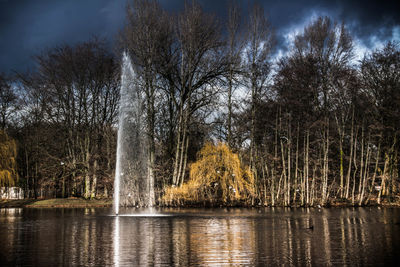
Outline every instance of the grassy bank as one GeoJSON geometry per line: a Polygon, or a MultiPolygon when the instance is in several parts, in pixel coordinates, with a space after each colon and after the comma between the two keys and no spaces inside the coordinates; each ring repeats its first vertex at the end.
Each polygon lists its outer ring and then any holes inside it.
{"type": "MultiPolygon", "coordinates": [[[[82,208],[111,207],[113,203],[113,199],[98,199],[88,200],[81,198],[59,198],[55,199],[34,199],[12,200],[0,200],[0,208],[82,208]]],[[[160,202],[158,206],[165,207],[199,207],[203,208],[212,207],[268,207],[268,204],[264,205],[261,204],[257,205],[251,205],[247,202],[239,201],[234,201],[229,203],[218,201],[207,202],[207,201],[200,202],[192,201],[177,201],[166,203],[160,202]]],[[[400,200],[397,198],[390,201],[388,199],[384,199],[380,204],[373,200],[361,206],[383,206],[400,207],[400,200]]],[[[351,201],[336,201],[327,203],[324,207],[348,207],[359,206],[356,204],[352,204],[351,201]]],[[[290,207],[301,207],[301,205],[293,205],[290,207]]],[[[318,206],[318,202],[316,202],[314,206],[318,206]]],[[[280,204],[275,206],[281,206],[280,204]]]]}
{"type": "Polygon", "coordinates": [[[88,200],[80,198],[58,198],[56,199],[45,199],[37,200],[33,199],[13,200],[0,200],[0,208],[24,208],[22,207],[31,208],[74,208],[97,207],[112,207],[112,199],[96,199],[88,200]]]}
{"type": "MultiPolygon", "coordinates": [[[[214,199],[210,199],[201,201],[196,201],[189,199],[176,198],[178,199],[172,199],[167,200],[163,199],[159,202],[159,206],[168,207],[199,207],[203,208],[222,207],[272,207],[271,201],[267,201],[264,203],[256,199],[252,205],[250,201],[219,201],[214,199]]],[[[362,207],[371,206],[394,207],[400,207],[400,196],[389,198],[382,198],[380,203],[378,203],[376,198],[371,198],[360,205],[357,201],[352,202],[351,200],[341,199],[336,199],[328,201],[325,205],[320,204],[322,199],[316,199],[312,205],[303,205],[299,202],[293,203],[289,206],[285,205],[282,203],[276,203],[275,207],[320,207],[322,206],[326,208],[333,207],[362,207]]]]}

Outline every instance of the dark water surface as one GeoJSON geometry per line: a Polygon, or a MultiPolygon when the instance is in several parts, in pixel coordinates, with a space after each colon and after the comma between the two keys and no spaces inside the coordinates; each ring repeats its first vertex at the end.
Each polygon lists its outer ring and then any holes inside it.
{"type": "Polygon", "coordinates": [[[299,266],[393,266],[400,261],[400,209],[396,208],[373,208],[288,209],[280,208],[254,209],[167,209],[145,210],[121,210],[122,216],[112,216],[112,209],[0,209],[0,266],[176,266],[221,266],[225,265],[266,266],[294,265],[299,266]]]}

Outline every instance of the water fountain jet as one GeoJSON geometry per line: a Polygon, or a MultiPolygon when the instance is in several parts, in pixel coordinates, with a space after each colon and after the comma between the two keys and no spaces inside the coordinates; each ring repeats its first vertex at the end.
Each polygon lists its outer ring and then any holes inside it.
{"type": "Polygon", "coordinates": [[[114,204],[115,214],[118,215],[120,206],[152,206],[149,190],[149,181],[147,157],[148,157],[148,146],[146,136],[145,117],[144,94],[140,86],[140,78],[135,72],[127,52],[123,53],[120,94],[120,100],[117,143],[117,147],[116,168],[114,186],[114,204]]]}

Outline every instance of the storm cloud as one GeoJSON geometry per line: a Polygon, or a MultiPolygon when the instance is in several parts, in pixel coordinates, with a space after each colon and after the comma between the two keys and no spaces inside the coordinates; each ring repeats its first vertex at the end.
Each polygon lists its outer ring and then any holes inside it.
{"type": "MultiPolygon", "coordinates": [[[[126,0],[117,1],[113,0],[18,0],[0,0],[0,72],[25,71],[35,66],[33,56],[39,53],[46,48],[62,44],[72,44],[87,40],[94,36],[104,38],[112,47],[115,36],[124,24],[126,0]]],[[[281,50],[286,50],[288,44],[287,35],[294,31],[300,31],[314,16],[325,15],[332,17],[336,21],[345,23],[355,39],[359,50],[372,49],[389,40],[400,41],[400,6],[398,1],[348,1],[342,0],[332,1],[300,0],[294,1],[283,0],[279,1],[257,1],[263,6],[277,37],[277,47],[281,50]]],[[[204,7],[207,12],[213,12],[223,20],[226,16],[226,9],[229,1],[205,0],[199,0],[200,4],[204,7]]],[[[184,4],[184,0],[161,0],[160,3],[168,10],[172,12],[181,10],[184,4]]],[[[245,16],[247,13],[247,7],[252,1],[237,1],[245,16]]]]}

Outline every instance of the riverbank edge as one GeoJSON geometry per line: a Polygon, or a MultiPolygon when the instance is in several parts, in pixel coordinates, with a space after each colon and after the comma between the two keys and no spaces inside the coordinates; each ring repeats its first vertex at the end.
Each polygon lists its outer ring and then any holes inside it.
{"type": "MultiPolygon", "coordinates": [[[[113,203],[113,199],[89,199],[89,200],[81,198],[55,198],[51,199],[33,199],[11,200],[0,200],[0,208],[93,208],[112,207],[113,203]]],[[[223,204],[225,203],[186,203],[184,204],[161,204],[156,206],[163,207],[192,208],[204,208],[227,207],[243,207],[252,208],[273,207],[270,205],[250,205],[243,203],[223,204]]],[[[325,208],[334,207],[369,207],[373,206],[390,207],[400,207],[400,201],[390,202],[386,200],[379,204],[372,201],[369,203],[363,205],[353,204],[348,201],[337,201],[328,203],[324,206],[325,208]]],[[[286,206],[287,208],[300,208],[305,206],[298,205],[286,206]]],[[[320,207],[319,203],[308,207],[320,207]]],[[[275,205],[275,207],[286,207],[281,205],[275,205]]]]}
{"type": "Polygon", "coordinates": [[[110,207],[114,204],[112,199],[91,199],[87,200],[82,198],[53,198],[51,199],[33,199],[11,200],[0,200],[0,208],[93,208],[110,207]]]}

